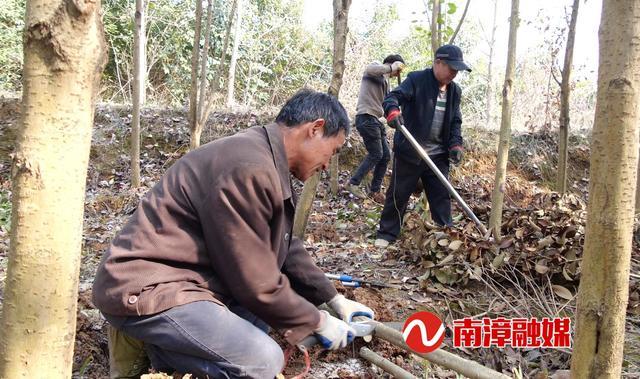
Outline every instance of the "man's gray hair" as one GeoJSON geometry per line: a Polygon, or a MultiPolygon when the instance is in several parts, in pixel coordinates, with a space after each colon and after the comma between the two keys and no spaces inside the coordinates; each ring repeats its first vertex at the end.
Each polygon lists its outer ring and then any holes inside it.
{"type": "Polygon", "coordinates": [[[346,110],[336,98],[328,94],[308,89],[302,89],[287,100],[277,116],[275,121],[289,127],[294,127],[301,124],[314,121],[321,118],[325,120],[324,131],[324,137],[331,137],[337,135],[341,129],[347,136],[350,132],[350,122],[346,110]]]}

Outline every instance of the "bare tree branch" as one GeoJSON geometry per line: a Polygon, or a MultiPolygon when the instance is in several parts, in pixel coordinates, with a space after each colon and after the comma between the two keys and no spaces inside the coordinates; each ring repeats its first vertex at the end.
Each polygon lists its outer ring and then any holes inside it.
{"type": "Polygon", "coordinates": [[[428,0],[423,0],[423,2],[425,9],[425,14],[427,17],[428,22],[429,20],[429,27],[430,31],[432,29],[431,16],[429,12],[429,9],[428,0]]]}
{"type": "Polygon", "coordinates": [[[466,16],[469,6],[471,0],[467,0],[463,13],[459,22],[449,42],[449,44],[453,44],[455,39],[457,35],[466,16]]]}
{"type": "Polygon", "coordinates": [[[552,66],[550,70],[552,76],[555,82],[560,86],[561,86],[561,81],[559,80],[558,79],[555,73],[554,67],[556,66],[552,64],[552,66]]]}

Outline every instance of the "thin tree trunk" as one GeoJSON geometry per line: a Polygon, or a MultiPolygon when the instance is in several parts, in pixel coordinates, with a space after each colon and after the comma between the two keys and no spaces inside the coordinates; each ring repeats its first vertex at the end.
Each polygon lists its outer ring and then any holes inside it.
{"type": "MultiPolygon", "coordinates": [[[[218,61],[217,76],[221,76],[224,68],[224,62],[226,59],[227,52],[233,20],[233,16],[236,14],[236,10],[238,5],[238,0],[233,0],[227,23],[223,45],[223,47],[220,53],[218,61]]],[[[217,83],[216,91],[220,89],[219,80],[217,83]]]]}
{"type": "Polygon", "coordinates": [[[298,201],[294,218],[293,235],[301,239],[303,238],[310,212],[312,208],[316,192],[320,179],[320,173],[316,173],[305,181],[302,193],[298,201]]]}
{"type": "Polygon", "coordinates": [[[579,5],[580,0],[574,0],[572,10],[564,59],[564,64],[562,72],[561,95],[561,102],[559,124],[559,138],[558,143],[559,147],[557,179],[556,188],[559,193],[565,193],[567,190],[567,173],[568,151],[568,141],[570,122],[570,87],[572,64],[574,44],[579,5]]]}
{"type": "MultiPolygon", "coordinates": [[[[338,98],[340,89],[343,82],[343,76],[345,68],[345,60],[346,41],[348,30],[348,11],[352,0],[347,1],[334,1],[334,38],[333,61],[333,73],[331,82],[328,89],[328,93],[338,98]]],[[[338,183],[339,169],[338,164],[340,155],[336,154],[330,159],[330,190],[335,196],[338,192],[338,183]]]]}
{"type": "Polygon", "coordinates": [[[333,195],[337,195],[339,191],[339,185],[338,181],[339,175],[339,153],[331,157],[329,170],[330,182],[330,190],[333,195]]]}
{"type": "Polygon", "coordinates": [[[492,194],[492,207],[489,225],[493,232],[495,237],[499,240],[501,235],[502,213],[506,180],[506,173],[508,158],[510,141],[512,108],[513,96],[513,77],[515,69],[516,51],[517,31],[519,24],[519,0],[512,0],[512,7],[511,11],[507,63],[502,94],[503,99],[501,121],[501,125],[497,157],[497,163],[494,187],[492,194]]]}
{"type": "Polygon", "coordinates": [[[95,104],[101,76],[107,57],[101,14],[101,1],[79,2],[56,0],[28,0],[26,4],[22,109],[12,171],[12,214],[9,258],[0,326],[0,378],[71,378],[77,311],[77,297],[81,250],[85,188],[95,104]]]}
{"type": "Polygon", "coordinates": [[[440,0],[433,0],[433,4],[431,24],[431,39],[432,51],[434,55],[436,51],[440,46],[440,32],[439,25],[438,21],[440,13],[440,0]]]}
{"type": "Polygon", "coordinates": [[[145,13],[146,15],[144,0],[136,0],[136,10],[134,18],[135,31],[134,32],[134,59],[133,63],[134,67],[133,98],[133,103],[131,131],[131,149],[130,153],[131,167],[131,185],[134,189],[140,186],[140,116],[141,110],[144,100],[144,96],[146,65],[146,56],[145,52],[146,46],[145,21],[145,13]]]}
{"type": "Polygon", "coordinates": [[[623,349],[625,329],[625,314],[627,309],[634,214],[634,197],[638,159],[638,124],[640,120],[640,70],[638,66],[640,59],[640,27],[640,1],[604,0],[599,33],[599,65],[597,99],[591,149],[589,195],[581,280],[578,293],[575,336],[571,367],[572,378],[620,378],[623,359],[623,349]]]}
{"type": "Polygon", "coordinates": [[[459,22],[449,42],[449,44],[454,44],[455,39],[460,30],[467,13],[470,3],[471,0],[467,0],[463,13],[459,22]]]}
{"type": "Polygon", "coordinates": [[[486,104],[486,108],[485,115],[487,126],[491,126],[492,111],[493,97],[493,72],[492,74],[495,43],[495,36],[497,25],[496,26],[497,14],[497,4],[498,0],[494,0],[494,6],[493,15],[491,37],[489,45],[489,53],[488,70],[487,77],[486,104]]]}
{"type": "Polygon", "coordinates": [[[348,32],[348,16],[349,8],[351,4],[351,0],[333,0],[334,37],[333,56],[333,72],[331,81],[328,90],[329,94],[337,98],[339,97],[339,93],[343,82],[343,77],[345,66],[345,61],[346,40],[348,32]]]}
{"type": "Polygon", "coordinates": [[[234,36],[234,40],[231,58],[229,68],[227,88],[227,96],[226,103],[227,107],[231,107],[235,102],[234,98],[235,84],[235,76],[236,66],[238,58],[239,48],[240,43],[242,34],[242,17],[243,9],[242,0],[238,0],[236,15],[236,23],[234,36]]]}
{"type": "Polygon", "coordinates": [[[200,118],[200,123],[205,124],[212,109],[215,94],[220,90],[220,77],[222,76],[224,67],[224,62],[226,58],[232,24],[233,17],[237,6],[237,0],[234,0],[229,15],[229,20],[227,26],[222,50],[220,54],[218,66],[214,76],[213,77],[213,83],[209,83],[209,89],[206,104],[203,112],[200,118]]]}
{"type": "Polygon", "coordinates": [[[249,99],[249,95],[251,83],[253,76],[253,63],[251,60],[248,64],[247,74],[245,82],[245,86],[243,96],[243,103],[245,106],[249,106],[251,101],[252,104],[252,100],[249,99]]]}
{"type": "Polygon", "coordinates": [[[201,51],[200,64],[200,70],[199,74],[200,78],[200,83],[198,89],[199,97],[197,101],[195,124],[191,131],[190,140],[190,150],[194,150],[200,146],[200,139],[206,120],[203,116],[205,105],[207,100],[206,96],[207,92],[207,73],[208,59],[213,9],[213,0],[208,0],[207,7],[207,17],[205,25],[204,38],[204,43],[201,51]]]}
{"type": "MultiPolygon", "coordinates": [[[[207,15],[204,32],[204,42],[200,59],[200,74],[199,72],[200,79],[199,90],[198,109],[197,116],[200,124],[202,127],[202,114],[206,100],[207,88],[207,72],[210,41],[213,12],[213,0],[207,0],[207,15]]],[[[199,147],[199,140],[197,144],[199,147]]]]}
{"type": "Polygon", "coordinates": [[[119,90],[116,94],[112,95],[112,99],[117,98],[117,94],[120,93],[122,97],[122,102],[126,102],[127,98],[127,89],[125,89],[126,84],[123,83],[123,81],[120,67],[121,65],[118,58],[118,52],[115,47],[112,46],[111,51],[112,49],[116,72],[116,78],[117,76],[119,90]]]}
{"type": "MultiPolygon", "coordinates": [[[[351,3],[351,0],[333,0],[333,10],[334,20],[333,24],[334,34],[333,61],[333,75],[328,90],[329,94],[338,98],[343,79],[343,75],[345,66],[344,60],[346,44],[346,39],[348,31],[348,14],[351,3]]],[[[294,223],[293,234],[299,238],[303,237],[309,215],[312,207],[320,177],[320,173],[316,173],[304,183],[303,191],[296,209],[294,223]]],[[[337,188],[337,172],[334,178],[337,188]]]]}
{"type": "Polygon", "coordinates": [[[191,134],[191,142],[194,138],[194,134],[198,129],[198,69],[200,50],[201,27],[202,17],[202,0],[196,0],[196,9],[194,31],[194,38],[191,61],[191,83],[189,103],[189,123],[191,134]]]}

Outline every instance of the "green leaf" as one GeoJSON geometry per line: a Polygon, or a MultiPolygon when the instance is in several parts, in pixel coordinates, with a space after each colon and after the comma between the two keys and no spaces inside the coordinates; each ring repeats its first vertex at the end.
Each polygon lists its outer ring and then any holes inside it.
{"type": "Polygon", "coordinates": [[[446,5],[448,5],[448,9],[447,13],[449,14],[453,14],[457,11],[457,7],[455,3],[450,2],[446,5]]]}
{"type": "Polygon", "coordinates": [[[453,29],[451,26],[447,26],[445,30],[445,34],[449,36],[453,35],[454,30],[453,29]]]}

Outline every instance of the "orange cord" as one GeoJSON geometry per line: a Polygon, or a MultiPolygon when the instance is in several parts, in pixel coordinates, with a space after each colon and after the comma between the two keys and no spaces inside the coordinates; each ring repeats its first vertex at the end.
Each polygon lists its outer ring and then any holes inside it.
{"type": "Polygon", "coordinates": [[[309,354],[308,349],[304,348],[300,348],[298,349],[294,346],[289,346],[284,353],[284,365],[281,371],[283,372],[287,366],[289,360],[296,350],[300,350],[304,354],[304,358],[305,366],[304,371],[290,378],[291,379],[300,379],[304,378],[310,372],[311,363],[309,354]]]}

